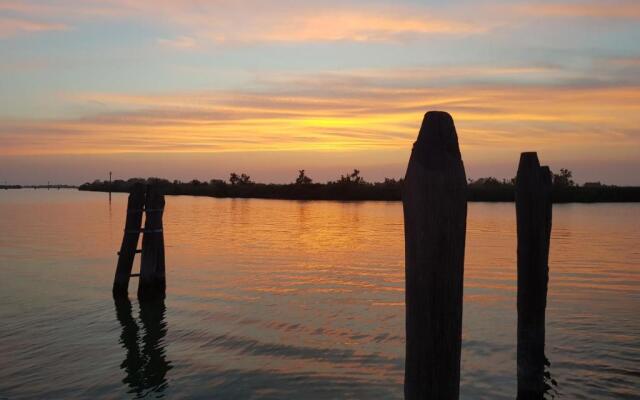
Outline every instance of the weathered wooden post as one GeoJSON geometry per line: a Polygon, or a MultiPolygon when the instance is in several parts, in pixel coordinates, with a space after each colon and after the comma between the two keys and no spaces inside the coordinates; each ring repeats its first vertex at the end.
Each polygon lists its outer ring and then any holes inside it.
{"type": "Polygon", "coordinates": [[[145,193],[144,186],[138,183],[134,185],[129,195],[128,200],[126,219],[123,238],[121,245],[113,286],[113,292],[114,296],[127,296],[128,291],[128,287],[135,255],[140,250],[136,250],[139,239],[143,213],[143,208],[145,200],[145,193]]]}
{"type": "Polygon", "coordinates": [[[552,184],[551,173],[548,167],[541,167],[536,152],[521,153],[516,180],[517,250],[518,282],[517,305],[518,315],[517,338],[517,357],[518,399],[539,399],[545,392],[544,372],[545,358],[544,352],[545,340],[545,316],[549,268],[548,263],[552,215],[551,188],[552,184]]]}
{"type": "Polygon", "coordinates": [[[463,282],[466,218],[467,212],[466,189],[466,177],[453,119],[447,112],[431,112],[425,115],[417,140],[414,144],[403,186],[403,200],[405,235],[406,315],[406,358],[404,391],[406,399],[459,399],[463,295],[463,282]]]}
{"type": "Polygon", "coordinates": [[[157,187],[151,185],[147,187],[147,193],[145,207],[146,218],[143,232],[141,266],[138,293],[139,300],[164,298],[166,286],[165,277],[165,261],[163,227],[162,219],[165,204],[164,195],[159,192],[157,187]]]}

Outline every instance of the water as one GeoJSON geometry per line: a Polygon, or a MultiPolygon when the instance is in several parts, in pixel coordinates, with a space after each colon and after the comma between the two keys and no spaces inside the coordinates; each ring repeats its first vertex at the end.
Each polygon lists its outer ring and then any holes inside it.
{"type": "MultiPolygon", "coordinates": [[[[124,222],[126,195],[114,194],[110,204],[107,194],[70,191],[19,190],[0,192],[0,398],[110,398],[325,399],[346,398],[369,399],[402,399],[404,346],[403,235],[401,204],[380,202],[346,203],[168,197],[165,218],[168,289],[165,304],[141,308],[133,295],[131,303],[113,304],[111,286],[124,222]]],[[[550,361],[550,397],[574,399],[640,398],[640,204],[555,205],[550,264],[546,354],[550,361]]],[[[513,204],[470,203],[466,255],[461,397],[465,399],[515,399],[516,334],[515,215],[513,204]]],[[[133,277],[129,293],[134,294],[137,280],[133,277]]]]}

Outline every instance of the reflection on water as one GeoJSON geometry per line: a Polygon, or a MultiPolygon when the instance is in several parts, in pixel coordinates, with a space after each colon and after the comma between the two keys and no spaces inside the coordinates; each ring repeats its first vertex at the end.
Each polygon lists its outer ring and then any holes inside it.
{"type": "Polygon", "coordinates": [[[545,355],[544,376],[544,382],[545,392],[541,398],[551,399],[555,399],[559,395],[557,381],[553,377],[551,370],[551,363],[545,355]]]}
{"type": "Polygon", "coordinates": [[[167,373],[171,368],[170,362],[166,359],[165,338],[167,331],[167,325],[165,321],[165,307],[164,300],[141,302],[140,307],[139,318],[142,328],[140,329],[137,321],[132,316],[132,305],[128,298],[115,297],[114,300],[117,319],[122,327],[122,332],[120,336],[120,340],[126,355],[120,367],[127,375],[122,381],[130,388],[129,393],[134,393],[137,398],[145,397],[152,392],[157,398],[168,386],[166,378],[167,373]]]}
{"type": "Polygon", "coordinates": [[[532,400],[555,399],[559,394],[557,381],[553,377],[551,371],[551,364],[548,358],[544,354],[543,365],[539,366],[540,376],[533,376],[534,379],[537,379],[536,382],[543,382],[540,386],[544,389],[541,392],[537,391],[530,391],[518,390],[517,400],[532,400]]]}
{"type": "MultiPolygon", "coordinates": [[[[126,195],[113,194],[110,214],[107,194],[34,190],[0,192],[0,398],[129,398],[162,395],[168,398],[271,399],[401,399],[404,362],[404,274],[402,208],[400,203],[368,202],[361,203],[240,200],[167,196],[165,229],[168,281],[166,307],[142,308],[136,300],[114,307],[111,286],[125,215],[126,195]]],[[[638,363],[640,356],[640,204],[556,205],[552,236],[545,353],[553,364],[546,367],[547,398],[586,399],[636,398],[640,390],[638,363]]],[[[465,276],[461,384],[461,399],[514,399],[516,395],[516,257],[514,204],[469,204],[465,276]]],[[[135,293],[137,281],[133,279],[129,294],[135,293]]]]}

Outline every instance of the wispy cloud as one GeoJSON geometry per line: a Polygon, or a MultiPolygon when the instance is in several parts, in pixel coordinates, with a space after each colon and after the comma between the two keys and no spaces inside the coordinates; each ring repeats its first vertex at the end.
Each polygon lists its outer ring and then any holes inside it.
{"type": "MultiPolygon", "coordinates": [[[[622,57],[614,58],[606,60],[609,64],[615,67],[628,68],[640,68],[640,55],[635,57],[622,57]]],[[[640,70],[636,71],[640,74],[640,70]]]]}
{"type": "Polygon", "coordinates": [[[193,37],[185,36],[181,36],[171,39],[158,39],[158,43],[160,46],[179,49],[194,49],[199,47],[197,41],[193,37]]]}
{"type": "Polygon", "coordinates": [[[0,39],[7,38],[24,34],[35,33],[49,31],[62,31],[70,29],[66,24],[35,21],[26,19],[7,17],[0,17],[0,39]]]}

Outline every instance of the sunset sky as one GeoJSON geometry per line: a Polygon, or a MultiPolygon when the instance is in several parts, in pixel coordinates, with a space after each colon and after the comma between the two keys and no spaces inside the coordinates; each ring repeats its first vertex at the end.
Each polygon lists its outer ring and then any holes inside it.
{"type": "Polygon", "coordinates": [[[458,1],[376,0],[267,1],[125,0],[83,1],[0,1],[0,183],[80,183],[106,177],[111,169],[115,178],[158,176],[181,180],[226,178],[231,171],[245,172],[260,182],[291,182],[303,167],[313,179],[324,182],[357,167],[368,181],[402,176],[424,112],[435,109],[449,111],[455,119],[468,177],[513,177],[520,152],[535,150],[552,169],[570,168],[578,182],[598,180],[616,184],[640,184],[640,1],[504,1],[462,0],[458,1]]]}

